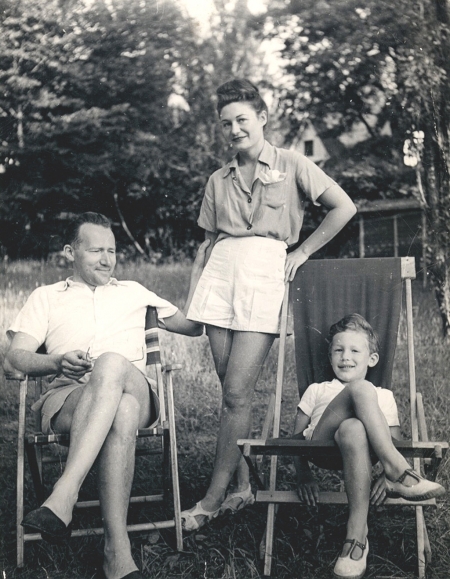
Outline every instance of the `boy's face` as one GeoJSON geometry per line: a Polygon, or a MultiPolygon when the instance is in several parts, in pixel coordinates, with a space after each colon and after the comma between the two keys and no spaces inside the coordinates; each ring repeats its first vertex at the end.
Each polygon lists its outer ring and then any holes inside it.
{"type": "Polygon", "coordinates": [[[368,368],[376,365],[379,359],[378,353],[370,354],[368,338],[364,332],[348,330],[337,334],[333,337],[331,347],[330,360],[335,376],[343,383],[348,383],[353,381],[365,379],[368,368]]]}

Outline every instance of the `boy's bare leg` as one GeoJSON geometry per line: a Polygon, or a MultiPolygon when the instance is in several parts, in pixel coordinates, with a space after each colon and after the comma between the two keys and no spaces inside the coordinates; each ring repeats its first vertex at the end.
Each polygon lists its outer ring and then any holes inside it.
{"type": "MultiPolygon", "coordinates": [[[[370,496],[372,465],[369,450],[369,445],[364,425],[359,419],[351,418],[343,421],[336,432],[335,438],[342,455],[345,486],[348,499],[349,509],[346,538],[356,540],[364,545],[367,537],[367,521],[370,496]]],[[[353,551],[352,558],[359,559],[362,554],[361,550],[356,546],[353,551]]],[[[348,544],[344,544],[341,556],[346,556],[352,547],[348,544]]]]}
{"type": "MultiPolygon", "coordinates": [[[[376,455],[383,465],[386,475],[391,480],[397,480],[410,465],[393,445],[389,427],[383,414],[379,407],[377,394],[373,385],[369,382],[363,380],[350,383],[328,405],[314,431],[313,439],[332,440],[338,428],[345,419],[356,417],[363,423],[370,443],[376,455]]],[[[415,479],[407,480],[411,477],[406,477],[406,484],[415,483],[415,479]]]]}

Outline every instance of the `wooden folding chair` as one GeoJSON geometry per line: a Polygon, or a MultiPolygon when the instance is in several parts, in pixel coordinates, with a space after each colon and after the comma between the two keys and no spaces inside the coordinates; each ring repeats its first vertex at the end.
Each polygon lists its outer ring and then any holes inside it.
{"type": "MultiPolygon", "coordinates": [[[[416,390],[414,355],[412,298],[411,280],[415,278],[414,258],[372,258],[368,259],[311,260],[299,269],[290,289],[290,301],[287,289],[283,304],[272,438],[248,440],[239,440],[238,444],[259,486],[255,501],[269,503],[265,539],[265,553],[264,574],[270,576],[273,553],[273,536],[276,507],[282,503],[300,503],[296,491],[280,491],[276,490],[277,474],[277,456],[332,457],[340,453],[334,441],[320,442],[279,438],[288,307],[289,300],[293,310],[297,376],[300,398],[309,384],[330,379],[326,338],[330,326],[347,314],[357,312],[364,316],[379,334],[381,347],[380,362],[368,373],[368,379],[378,386],[390,388],[400,319],[403,285],[405,289],[411,430],[411,440],[396,441],[395,445],[404,456],[413,459],[414,469],[418,470],[422,464],[427,475],[434,480],[443,455],[448,448],[448,443],[428,441],[422,396],[416,390]],[[270,455],[270,478],[268,488],[263,487],[251,457],[270,455]]],[[[393,505],[410,505],[415,508],[418,558],[418,577],[425,578],[425,566],[431,554],[423,512],[423,505],[435,505],[435,499],[416,502],[399,499],[387,499],[384,504],[393,505]]],[[[320,504],[347,504],[345,492],[320,492],[320,504]]]]}
{"type": "MultiPolygon", "coordinates": [[[[172,376],[171,371],[181,369],[181,364],[175,364],[162,368],[160,350],[156,309],[148,306],[146,316],[145,332],[146,348],[146,367],[148,375],[156,379],[157,389],[160,402],[160,420],[155,428],[138,429],[137,439],[160,438],[159,449],[138,448],[136,454],[161,454],[162,462],[163,488],[155,494],[143,496],[131,496],[130,503],[143,503],[164,501],[172,489],[174,515],[173,519],[156,522],[127,525],[127,531],[142,531],[171,528],[175,526],[177,549],[181,551],[183,547],[176,439],[172,376]]],[[[45,499],[44,468],[47,464],[61,461],[61,457],[44,455],[43,449],[49,445],[60,445],[67,446],[71,443],[69,435],[45,435],[41,433],[40,412],[36,412],[34,418],[35,423],[33,432],[27,433],[26,421],[28,384],[32,377],[27,377],[20,380],[17,474],[17,567],[23,567],[25,542],[40,540],[42,535],[35,533],[26,533],[21,525],[24,514],[24,484],[25,452],[27,456],[37,499],[39,506],[45,499]]],[[[103,528],[73,529],[72,537],[102,534],[103,528]]],[[[100,505],[98,500],[77,502],[76,508],[94,507],[100,505]]],[[[37,378],[33,400],[38,400],[41,393],[41,380],[37,378]]]]}

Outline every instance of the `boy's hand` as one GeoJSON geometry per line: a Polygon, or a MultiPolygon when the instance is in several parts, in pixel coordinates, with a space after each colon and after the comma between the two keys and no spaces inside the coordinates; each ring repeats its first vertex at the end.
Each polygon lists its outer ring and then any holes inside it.
{"type": "Polygon", "coordinates": [[[370,500],[371,505],[379,506],[385,501],[386,497],[386,481],[384,471],[373,483],[371,491],[370,500]]]}
{"type": "Polygon", "coordinates": [[[319,487],[317,482],[313,476],[311,472],[307,473],[304,473],[298,477],[297,488],[297,492],[300,500],[310,506],[314,506],[319,503],[319,487]]]}

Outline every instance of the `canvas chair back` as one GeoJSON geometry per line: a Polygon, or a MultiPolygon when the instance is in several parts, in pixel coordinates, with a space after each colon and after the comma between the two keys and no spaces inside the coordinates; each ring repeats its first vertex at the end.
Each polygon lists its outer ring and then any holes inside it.
{"type": "Polygon", "coordinates": [[[376,366],[370,369],[366,378],[378,386],[390,389],[401,309],[402,289],[401,269],[398,258],[367,259],[311,260],[299,269],[291,286],[291,300],[294,317],[295,351],[299,392],[300,398],[310,384],[331,379],[333,376],[328,356],[328,344],[326,340],[330,326],[348,314],[359,313],[370,323],[379,336],[380,344],[380,360],[376,366]]]}

